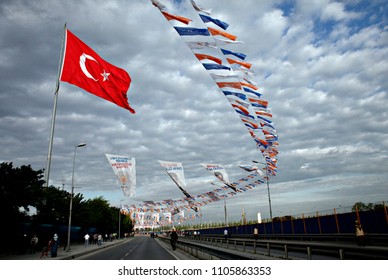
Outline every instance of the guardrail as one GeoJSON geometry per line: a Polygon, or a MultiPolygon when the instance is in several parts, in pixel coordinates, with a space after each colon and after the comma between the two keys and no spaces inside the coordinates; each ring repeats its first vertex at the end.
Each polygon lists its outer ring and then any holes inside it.
{"type": "MultiPolygon", "coordinates": [[[[267,260],[280,259],[275,257],[257,254],[253,254],[248,252],[239,251],[226,248],[220,248],[216,246],[201,243],[190,240],[183,238],[179,238],[177,242],[177,247],[182,250],[183,250],[197,258],[202,259],[210,259],[233,260],[254,260],[256,259],[267,260]]],[[[168,244],[171,240],[167,237],[160,236],[159,238],[168,244]]]]}
{"type": "MultiPolygon", "coordinates": [[[[220,259],[305,259],[309,260],[316,259],[327,259],[327,258],[344,260],[345,259],[388,259],[388,247],[380,246],[358,246],[354,244],[350,244],[335,242],[328,242],[284,240],[259,240],[244,238],[234,238],[202,237],[188,238],[181,237],[178,241],[178,247],[193,255],[198,255],[198,251],[205,253],[209,256],[213,256],[220,259]]],[[[168,238],[162,238],[166,241],[169,242],[168,238]]]]}
{"type": "MultiPolygon", "coordinates": [[[[257,236],[257,240],[286,240],[307,241],[330,242],[338,242],[352,244],[357,244],[355,234],[261,234],[257,236]]],[[[366,234],[366,241],[367,245],[384,246],[388,247],[388,234],[366,234]]],[[[187,236],[187,238],[195,239],[216,238],[224,238],[224,235],[218,234],[211,235],[211,234],[197,236],[187,236]]],[[[229,238],[248,239],[255,239],[253,234],[240,234],[236,236],[229,236],[229,238]]]]}

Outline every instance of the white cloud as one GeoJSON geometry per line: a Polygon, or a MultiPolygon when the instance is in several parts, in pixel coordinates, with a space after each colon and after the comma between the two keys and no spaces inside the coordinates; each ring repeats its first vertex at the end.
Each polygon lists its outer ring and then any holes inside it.
{"type": "Polygon", "coordinates": [[[347,12],[345,11],[345,7],[344,3],[334,2],[332,2],[327,5],[322,11],[321,19],[325,21],[330,20],[340,21],[341,20],[349,20],[358,17],[358,13],[347,12]]]}

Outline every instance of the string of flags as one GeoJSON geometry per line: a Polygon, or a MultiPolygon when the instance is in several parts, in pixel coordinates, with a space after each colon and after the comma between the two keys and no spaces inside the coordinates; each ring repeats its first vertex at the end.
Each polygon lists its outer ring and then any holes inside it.
{"type": "Polygon", "coordinates": [[[278,136],[272,120],[272,114],[268,106],[268,101],[263,98],[263,94],[259,90],[258,85],[254,80],[254,73],[251,69],[253,64],[245,61],[247,55],[236,49],[243,42],[237,40],[237,36],[226,32],[229,24],[224,21],[211,16],[211,9],[207,9],[192,0],[190,0],[191,5],[197,13],[203,24],[203,27],[193,27],[189,26],[194,20],[180,15],[176,15],[172,12],[168,10],[165,4],[158,0],[151,0],[152,4],[157,7],[167,20],[177,32],[196,57],[207,71],[240,118],[262,154],[265,161],[265,173],[268,179],[276,175],[277,170],[278,140],[278,136]]]}
{"type": "Polygon", "coordinates": [[[259,185],[264,183],[264,179],[260,178],[260,173],[251,173],[251,174],[238,180],[238,181],[231,183],[237,190],[232,192],[228,186],[221,186],[210,191],[192,196],[189,204],[187,198],[170,199],[158,201],[144,201],[136,205],[122,205],[121,210],[123,214],[130,215],[136,226],[161,226],[173,223],[174,222],[181,222],[196,219],[202,216],[201,212],[196,211],[193,213],[189,212],[195,207],[200,210],[201,207],[208,206],[212,203],[231,197],[242,194],[257,187],[259,185]]]}
{"type": "Polygon", "coordinates": [[[254,188],[264,182],[262,178],[268,180],[277,174],[278,136],[272,118],[272,114],[268,106],[269,102],[263,96],[259,89],[258,84],[254,80],[254,73],[252,69],[252,63],[246,61],[247,55],[240,51],[238,46],[244,42],[237,40],[237,36],[227,32],[229,24],[222,20],[211,16],[211,9],[207,9],[191,0],[189,1],[202,22],[202,27],[188,26],[195,21],[187,17],[176,14],[168,10],[165,4],[158,0],[151,0],[152,4],[159,9],[162,14],[180,36],[193,53],[196,58],[203,66],[233,108],[248,131],[265,161],[264,173],[257,166],[239,165],[242,169],[252,173],[236,182],[230,182],[227,173],[221,165],[213,164],[202,164],[202,166],[212,174],[221,182],[222,186],[211,191],[193,196],[187,192],[181,163],[158,161],[185,196],[184,198],[158,201],[146,201],[138,205],[132,205],[124,207],[124,212],[128,212],[138,225],[164,225],[172,222],[174,216],[179,217],[179,221],[198,218],[201,214],[197,212],[200,207],[221,199],[234,196],[254,188]],[[184,216],[183,212],[193,209],[196,213],[184,216]]]}
{"type": "MultiPolygon", "coordinates": [[[[262,175],[257,169],[247,170],[252,173],[234,182],[229,182],[229,177],[224,167],[219,164],[214,164],[202,163],[201,165],[221,182],[221,186],[214,184],[217,188],[207,192],[195,195],[189,194],[186,189],[187,189],[182,163],[178,162],[164,161],[158,161],[174,183],[175,183],[185,196],[183,198],[160,200],[162,201],[144,201],[136,205],[121,205],[121,212],[130,216],[137,226],[147,226],[156,224],[160,226],[171,223],[175,220],[179,222],[194,219],[201,217],[200,208],[208,205],[213,202],[215,202],[244,193],[255,188],[264,182],[262,175]],[[194,214],[189,212],[194,209],[194,214]]],[[[128,159],[127,157],[107,154],[107,157],[116,168],[127,169],[135,169],[134,160],[128,159]],[[118,159],[122,162],[132,162],[133,164],[115,164],[118,159]]],[[[123,170],[119,172],[114,170],[120,181],[122,174],[128,173],[123,170]]]]}

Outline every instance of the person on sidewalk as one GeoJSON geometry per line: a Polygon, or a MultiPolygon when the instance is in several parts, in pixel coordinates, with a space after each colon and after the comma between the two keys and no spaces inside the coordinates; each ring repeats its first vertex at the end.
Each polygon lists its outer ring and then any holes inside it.
{"type": "Polygon", "coordinates": [[[93,237],[92,244],[94,245],[98,245],[97,241],[98,237],[98,235],[97,234],[93,234],[92,239],[93,237]]]}
{"type": "Polygon", "coordinates": [[[258,238],[258,228],[254,228],[254,239],[257,240],[258,238]]]}
{"type": "Polygon", "coordinates": [[[38,241],[38,237],[34,234],[30,242],[30,252],[31,254],[35,254],[36,253],[36,249],[38,241]]]}
{"type": "Polygon", "coordinates": [[[176,243],[178,239],[178,235],[175,228],[172,228],[172,231],[170,235],[170,242],[173,249],[174,251],[176,248],[176,243]]]}
{"type": "Polygon", "coordinates": [[[86,233],[84,237],[85,242],[84,245],[86,247],[88,247],[89,243],[89,239],[90,237],[88,233],[86,233]]]}
{"type": "Polygon", "coordinates": [[[101,246],[102,244],[102,235],[100,234],[98,234],[98,239],[97,243],[98,241],[98,246],[101,246]]]}
{"type": "Polygon", "coordinates": [[[51,257],[53,258],[57,257],[57,254],[59,243],[58,235],[55,233],[52,240],[51,241],[51,257]]]}
{"type": "Polygon", "coordinates": [[[359,221],[357,219],[355,222],[355,232],[358,246],[365,246],[365,233],[359,221]]]}
{"type": "Polygon", "coordinates": [[[44,245],[42,249],[42,252],[40,258],[43,258],[44,256],[48,257],[48,252],[51,251],[51,238],[47,243],[47,245],[44,245]]]}

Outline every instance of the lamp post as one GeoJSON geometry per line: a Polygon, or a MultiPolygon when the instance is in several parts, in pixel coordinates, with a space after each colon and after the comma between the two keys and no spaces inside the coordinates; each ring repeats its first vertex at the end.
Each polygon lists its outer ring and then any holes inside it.
{"type": "Polygon", "coordinates": [[[126,199],[121,199],[123,200],[120,200],[119,210],[119,214],[118,218],[119,222],[118,227],[118,239],[120,239],[121,233],[121,212],[122,202],[126,199]]]}
{"type": "Polygon", "coordinates": [[[224,198],[224,212],[225,224],[226,228],[228,226],[227,211],[226,202],[226,198],[224,198]]]}
{"type": "Polygon", "coordinates": [[[86,146],[86,143],[80,143],[74,147],[73,167],[72,176],[72,184],[70,201],[69,212],[69,218],[68,229],[67,244],[66,249],[67,247],[67,251],[70,251],[70,242],[71,228],[72,210],[73,199],[74,189],[74,178],[75,166],[76,150],[78,147],[82,147],[86,146]]]}
{"type": "Polygon", "coordinates": [[[254,160],[255,161],[251,161],[258,164],[261,164],[267,166],[265,167],[266,173],[267,188],[269,204],[270,217],[271,223],[273,222],[272,218],[272,214],[271,199],[270,194],[269,183],[268,168],[266,163],[262,163],[254,160]]]}

